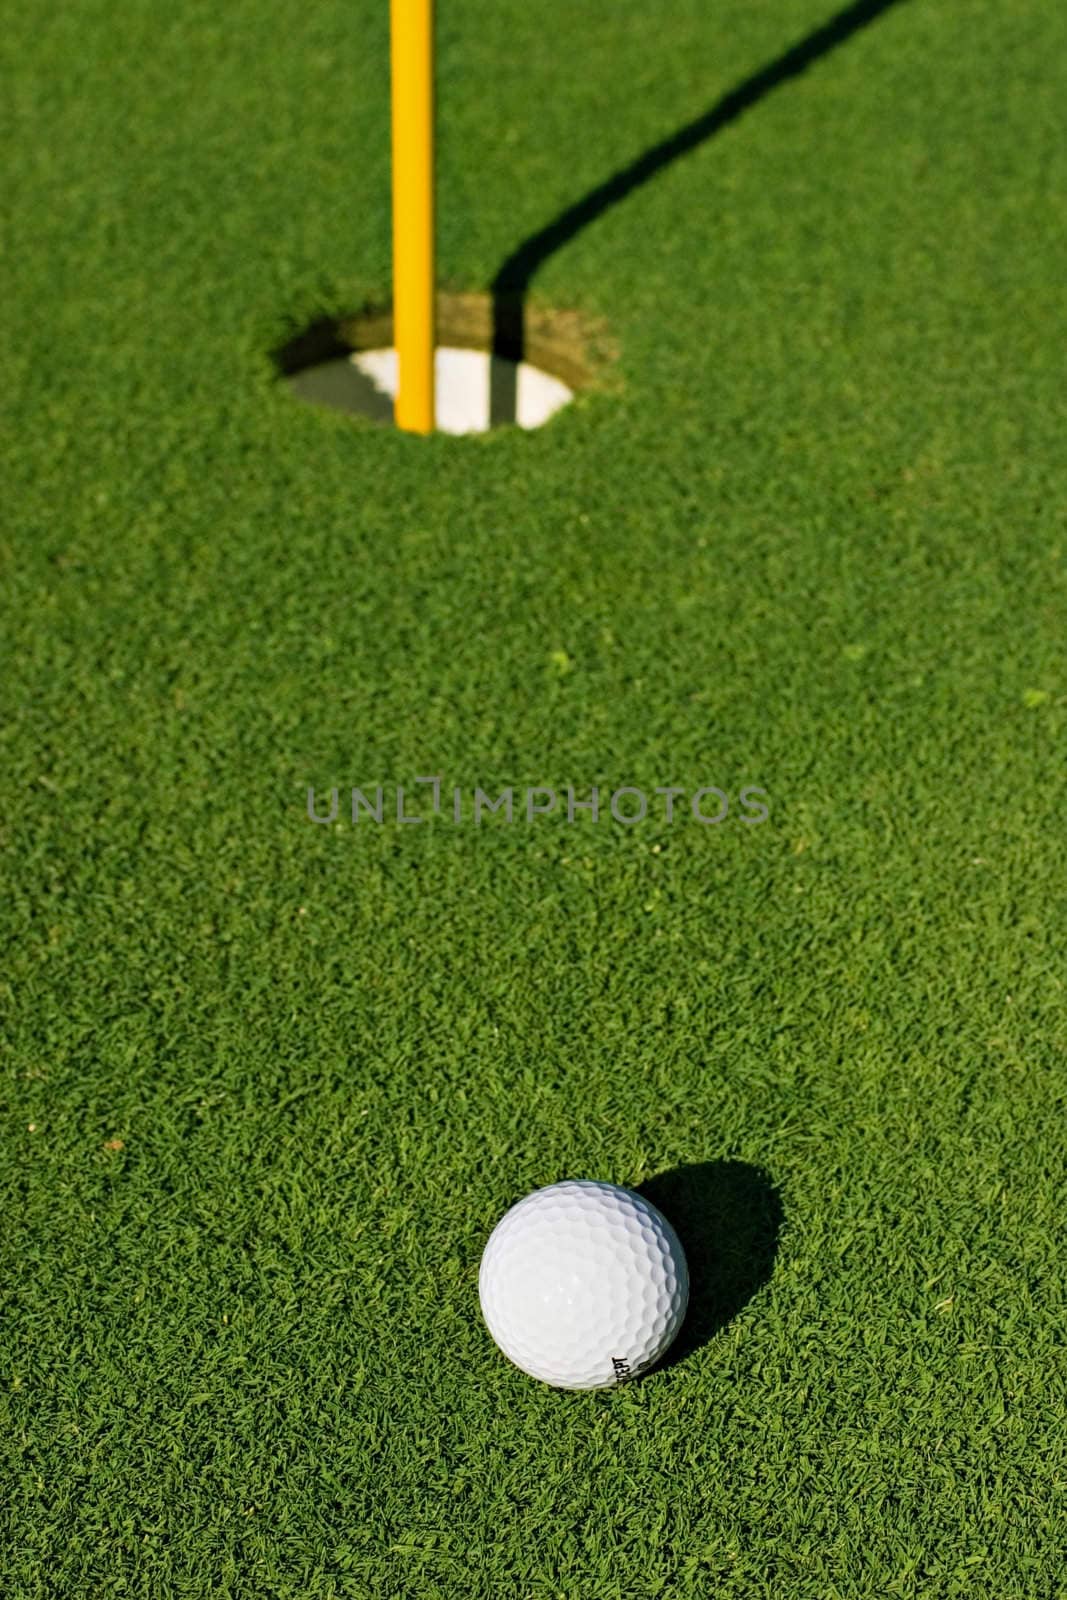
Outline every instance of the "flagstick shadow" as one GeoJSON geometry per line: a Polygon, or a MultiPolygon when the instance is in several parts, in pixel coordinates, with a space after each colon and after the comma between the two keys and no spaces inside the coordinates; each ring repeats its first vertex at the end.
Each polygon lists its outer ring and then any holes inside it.
{"type": "Polygon", "coordinates": [[[501,357],[490,395],[491,422],[508,420],[516,414],[516,373],[506,362],[517,363],[524,359],[524,306],[530,283],[543,263],[598,218],[673,163],[737,120],[777,88],[800,75],[902,0],[855,0],[821,26],[717,100],[706,112],[689,122],[603,182],[518,246],[501,266],[490,287],[493,299],[493,353],[501,357]]]}

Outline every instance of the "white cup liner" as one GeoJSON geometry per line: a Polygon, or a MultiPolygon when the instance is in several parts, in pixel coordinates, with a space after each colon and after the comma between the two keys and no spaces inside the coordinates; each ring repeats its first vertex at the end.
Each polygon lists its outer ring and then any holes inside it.
{"type": "MultiPolygon", "coordinates": [[[[435,351],[435,402],[437,431],[455,435],[483,432],[508,421],[528,430],[539,427],[573,398],[573,391],[562,380],[526,362],[515,363],[480,350],[442,346],[435,351]]],[[[394,348],[360,350],[290,375],[288,384],[304,400],[387,422],[392,420],[397,384],[397,355],[394,348]]]]}

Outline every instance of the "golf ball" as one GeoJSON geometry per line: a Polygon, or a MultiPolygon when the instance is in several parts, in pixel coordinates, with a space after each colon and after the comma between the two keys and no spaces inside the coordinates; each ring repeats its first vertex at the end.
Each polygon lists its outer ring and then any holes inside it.
{"type": "Polygon", "coordinates": [[[671,1225],[651,1203],[633,1191],[598,1181],[568,1180],[537,1190],[514,1205],[494,1228],[482,1256],[479,1278],[480,1305],[488,1330],[503,1353],[522,1371],[555,1387],[577,1390],[611,1386],[638,1375],[661,1357],[681,1327],[688,1300],[688,1270],[682,1246],[671,1225]]]}

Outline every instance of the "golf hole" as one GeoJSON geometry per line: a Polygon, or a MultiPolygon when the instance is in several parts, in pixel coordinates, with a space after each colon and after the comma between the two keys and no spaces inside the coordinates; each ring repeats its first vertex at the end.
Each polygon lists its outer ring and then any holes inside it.
{"type": "MultiPolygon", "coordinates": [[[[437,432],[454,435],[485,432],[501,426],[540,427],[570,402],[581,389],[598,386],[612,354],[602,326],[576,313],[529,307],[516,298],[473,294],[438,294],[436,305],[435,393],[437,432]]],[[[368,310],[348,317],[321,319],[274,352],[275,365],[292,393],[300,400],[392,426],[398,372],[390,311],[368,310]]]]}

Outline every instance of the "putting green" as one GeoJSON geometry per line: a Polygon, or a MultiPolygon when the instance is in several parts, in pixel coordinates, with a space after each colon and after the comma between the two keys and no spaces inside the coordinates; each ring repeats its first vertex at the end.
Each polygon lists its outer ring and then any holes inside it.
{"type": "Polygon", "coordinates": [[[442,1597],[574,1600],[1061,1596],[1066,1401],[1063,1188],[1067,568],[1063,268],[1067,15],[1047,5],[776,4],[445,5],[438,11],[438,264],[442,290],[490,294],[502,349],[528,326],[601,328],[611,369],[539,429],[421,438],[298,402],[279,375],[278,350],[389,301],[389,46],[384,5],[86,3],[10,19],[2,40],[6,101],[0,561],[2,1268],[0,1272],[0,1592],[6,1600],[442,1597]],[[633,1384],[591,1394],[553,1392],[507,1365],[478,1319],[477,1268],[491,1226],[523,1192],[569,1175],[640,1187],[683,1233],[693,1271],[693,1307],[672,1360],[633,1384]],[[616,821],[610,799],[624,787],[648,799],[644,819],[616,821]],[[742,788],[765,790],[766,820],[746,822],[742,788]],[[511,788],[514,813],[473,811],[511,788]]]}

